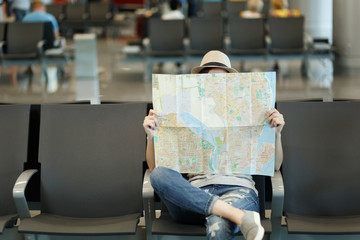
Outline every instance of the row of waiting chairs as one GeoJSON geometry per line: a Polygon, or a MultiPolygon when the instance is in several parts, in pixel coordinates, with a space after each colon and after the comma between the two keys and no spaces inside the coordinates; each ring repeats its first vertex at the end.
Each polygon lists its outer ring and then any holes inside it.
{"type": "MultiPolygon", "coordinates": [[[[155,217],[154,193],[149,182],[149,171],[144,172],[145,149],[146,139],[142,124],[144,117],[151,106],[146,103],[112,104],[99,105],[75,104],[41,105],[35,114],[30,111],[31,105],[0,105],[0,162],[0,237],[10,228],[25,234],[27,239],[43,239],[46,234],[64,239],[73,237],[87,239],[114,239],[129,238],[140,239],[149,239],[173,236],[188,238],[192,236],[205,238],[205,226],[175,224],[164,211],[159,219],[155,217]],[[40,172],[40,215],[31,218],[24,193],[27,183],[36,171],[40,172]],[[37,151],[39,169],[28,169],[22,173],[24,164],[31,151],[37,151]],[[138,221],[144,210],[145,215],[146,233],[137,227],[138,221]],[[38,136],[34,138],[29,128],[34,121],[38,121],[38,136]],[[37,140],[38,149],[31,149],[30,141],[37,140]],[[22,220],[17,228],[13,227],[19,216],[22,220]]],[[[325,236],[320,234],[342,234],[340,239],[355,239],[360,237],[360,195],[358,189],[360,179],[359,164],[360,150],[357,144],[359,140],[360,102],[343,102],[285,102],[277,103],[277,108],[285,115],[286,125],[282,133],[284,154],[282,174],[278,171],[272,179],[270,190],[265,177],[259,176],[255,178],[261,205],[262,222],[266,230],[266,239],[286,239],[286,232],[299,235],[314,234],[312,238],[325,236]],[[265,206],[271,206],[271,219],[265,217],[265,206]],[[287,226],[281,226],[281,219],[285,215],[287,226]]]]}
{"type": "Polygon", "coordinates": [[[268,50],[272,53],[279,53],[300,54],[305,51],[304,38],[304,17],[294,18],[271,18],[267,19],[267,24],[269,31],[270,42],[267,46],[266,37],[267,36],[264,18],[252,19],[246,19],[237,17],[229,19],[229,29],[226,33],[222,18],[190,18],[187,25],[186,20],[163,20],[156,18],[150,19],[148,24],[149,30],[148,36],[150,43],[148,47],[148,54],[153,55],[174,55],[183,54],[187,47],[190,54],[196,54],[201,55],[212,49],[217,49],[225,51],[231,54],[248,55],[265,54],[268,50]],[[187,37],[189,41],[189,45],[185,46],[184,41],[187,37]]]}
{"type": "Polygon", "coordinates": [[[11,65],[25,65],[38,64],[42,66],[42,71],[47,78],[46,69],[47,64],[55,64],[61,66],[69,63],[70,57],[68,53],[66,53],[64,48],[56,40],[51,22],[22,22],[6,23],[2,22],[0,25],[0,39],[1,43],[0,54],[0,60],[4,68],[11,65]]]}
{"type": "MultiPolygon", "coordinates": [[[[200,3],[198,15],[200,16],[207,17],[219,17],[219,16],[227,18],[236,17],[238,17],[241,11],[247,10],[247,1],[234,1],[230,0],[218,1],[211,1],[202,0],[200,3]]],[[[264,6],[262,10],[262,14],[266,17],[268,15],[269,11],[270,4],[270,0],[265,0],[264,2],[263,0],[264,6]]]]}
{"type": "Polygon", "coordinates": [[[55,16],[60,26],[74,27],[97,26],[104,26],[110,23],[113,19],[113,14],[109,3],[75,3],[77,4],[55,5],[46,5],[47,12],[55,16]]]}
{"type": "Polygon", "coordinates": [[[216,49],[227,53],[232,61],[258,60],[297,59],[305,60],[307,48],[304,42],[304,17],[294,18],[268,18],[266,24],[264,18],[252,19],[237,18],[230,18],[228,24],[228,31],[225,31],[224,23],[222,18],[190,18],[188,23],[184,20],[163,20],[155,18],[149,20],[148,29],[148,38],[144,40],[145,44],[144,51],[147,63],[145,78],[150,78],[152,72],[153,64],[157,62],[175,61],[180,62],[198,62],[200,57],[210,50],[216,49]]]}

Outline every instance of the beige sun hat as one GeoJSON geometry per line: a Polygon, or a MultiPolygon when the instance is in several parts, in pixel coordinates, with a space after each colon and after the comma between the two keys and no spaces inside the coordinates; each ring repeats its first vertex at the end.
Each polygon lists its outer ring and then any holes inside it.
{"type": "Polygon", "coordinates": [[[201,62],[200,66],[199,66],[192,68],[191,73],[199,73],[202,69],[207,68],[221,68],[226,70],[230,73],[234,73],[238,72],[237,70],[231,67],[231,64],[229,59],[227,55],[220,51],[216,50],[212,50],[212,51],[207,52],[204,56],[201,62]]]}

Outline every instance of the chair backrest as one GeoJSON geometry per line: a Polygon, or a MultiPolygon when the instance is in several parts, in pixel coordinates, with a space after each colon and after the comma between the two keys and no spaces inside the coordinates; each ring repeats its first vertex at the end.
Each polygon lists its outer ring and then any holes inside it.
{"type": "Polygon", "coordinates": [[[262,51],[266,50],[265,40],[265,36],[264,19],[262,18],[254,19],[250,19],[235,17],[229,19],[229,34],[231,42],[231,51],[253,51],[257,50],[262,51]]]}
{"type": "Polygon", "coordinates": [[[191,18],[190,21],[189,30],[190,48],[189,50],[191,54],[197,54],[202,55],[207,52],[214,49],[222,50],[224,47],[223,38],[224,36],[223,19],[219,17],[217,18],[191,18]]]}
{"type": "Polygon", "coordinates": [[[96,2],[93,2],[89,3],[89,19],[92,20],[97,20],[101,21],[110,20],[106,18],[106,15],[111,12],[110,4],[106,3],[96,2]]]}
{"type": "Polygon", "coordinates": [[[203,0],[201,3],[201,11],[203,15],[203,17],[221,17],[222,7],[222,1],[216,1],[218,2],[210,1],[205,1],[203,0]]]}
{"type": "Polygon", "coordinates": [[[12,191],[17,178],[23,170],[23,165],[27,158],[28,137],[29,123],[29,115],[30,109],[28,105],[1,105],[0,108],[0,178],[0,216],[15,214],[16,210],[13,198],[12,191]]]}
{"type": "Polygon", "coordinates": [[[185,20],[164,20],[157,18],[151,18],[149,22],[149,36],[152,54],[183,54],[184,48],[183,40],[185,36],[185,20]]]}
{"type": "Polygon", "coordinates": [[[285,197],[284,202],[284,211],[301,215],[330,216],[360,215],[360,193],[359,189],[360,177],[360,150],[359,146],[360,138],[360,102],[347,102],[294,102],[278,103],[277,108],[285,116],[286,124],[282,133],[282,140],[284,155],[284,161],[282,165],[285,197]]]}
{"type": "Polygon", "coordinates": [[[63,20],[62,17],[65,13],[65,6],[62,4],[53,4],[49,5],[46,5],[46,11],[51,14],[55,17],[58,23],[59,23],[63,20]]]}
{"type": "Polygon", "coordinates": [[[43,105],[41,109],[39,157],[41,164],[41,212],[72,217],[110,217],[142,212],[142,190],[143,162],[145,158],[145,135],[142,124],[146,111],[146,102],[138,104],[117,104],[97,105],[73,104],[55,105],[43,105]]]}
{"type": "Polygon", "coordinates": [[[246,5],[246,1],[233,1],[227,0],[226,3],[226,9],[227,15],[229,18],[234,17],[239,17],[240,12],[244,10],[246,10],[247,6],[246,5]]]}
{"type": "Polygon", "coordinates": [[[73,4],[66,4],[66,21],[72,21],[79,22],[83,21],[83,16],[86,11],[86,4],[80,3],[77,3],[73,4]]]}
{"type": "Polygon", "coordinates": [[[15,22],[13,23],[8,23],[7,32],[7,54],[37,54],[38,52],[37,44],[42,40],[43,36],[43,23],[35,22],[15,22]]]}
{"type": "Polygon", "coordinates": [[[304,21],[304,17],[302,16],[300,17],[296,17],[282,18],[272,17],[268,18],[268,22],[271,41],[271,49],[274,51],[279,50],[283,50],[302,51],[303,49],[304,21]]]}

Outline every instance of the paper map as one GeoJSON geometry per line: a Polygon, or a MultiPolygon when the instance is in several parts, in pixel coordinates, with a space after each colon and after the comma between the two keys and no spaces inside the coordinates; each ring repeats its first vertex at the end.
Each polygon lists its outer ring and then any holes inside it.
{"type": "Polygon", "coordinates": [[[159,116],[159,127],[155,134],[155,158],[156,166],[164,166],[183,173],[206,173],[211,172],[228,173],[258,174],[272,176],[274,172],[275,152],[275,128],[271,128],[266,121],[266,112],[274,107],[276,77],[274,72],[258,72],[252,73],[191,74],[181,75],[153,74],[153,105],[159,116]]]}

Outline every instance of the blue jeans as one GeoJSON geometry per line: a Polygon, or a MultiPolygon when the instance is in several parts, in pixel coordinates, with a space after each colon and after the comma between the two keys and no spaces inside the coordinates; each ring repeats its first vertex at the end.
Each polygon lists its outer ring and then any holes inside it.
{"type": "Polygon", "coordinates": [[[216,200],[220,199],[228,203],[237,208],[259,212],[259,202],[256,193],[251,189],[239,186],[219,185],[209,185],[204,187],[198,188],[192,185],[179,173],[173,170],[163,167],[157,167],[152,172],[150,178],[153,188],[167,208],[174,221],[187,224],[206,224],[207,232],[207,239],[222,239],[220,240],[234,239],[234,235],[241,230],[237,225],[230,221],[216,215],[210,215],[213,205],[216,200]]]}

